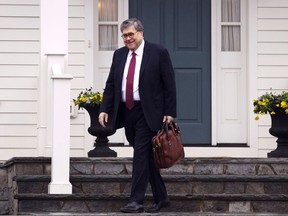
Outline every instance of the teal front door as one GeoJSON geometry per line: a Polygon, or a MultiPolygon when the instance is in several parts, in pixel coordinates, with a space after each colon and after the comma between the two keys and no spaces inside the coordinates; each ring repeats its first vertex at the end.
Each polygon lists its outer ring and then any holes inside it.
{"type": "Polygon", "coordinates": [[[210,0],[129,0],[129,17],[137,17],[144,23],[144,36],[145,40],[161,44],[167,48],[171,57],[175,71],[177,90],[177,122],[182,132],[183,141],[185,145],[200,145],[211,144],[211,48],[211,4],[210,0]]]}

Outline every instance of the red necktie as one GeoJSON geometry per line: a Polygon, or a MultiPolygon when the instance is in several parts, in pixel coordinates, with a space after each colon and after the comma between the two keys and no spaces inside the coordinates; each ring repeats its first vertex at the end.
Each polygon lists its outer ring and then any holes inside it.
{"type": "Polygon", "coordinates": [[[133,91],[134,71],[135,73],[136,57],[135,57],[136,55],[134,51],[132,54],[132,57],[130,61],[128,72],[126,80],[126,107],[131,110],[134,106],[133,91]]]}

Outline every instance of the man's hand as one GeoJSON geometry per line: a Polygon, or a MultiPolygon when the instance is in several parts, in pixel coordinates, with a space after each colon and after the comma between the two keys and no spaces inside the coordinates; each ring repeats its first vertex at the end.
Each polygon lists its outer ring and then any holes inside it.
{"type": "Polygon", "coordinates": [[[163,121],[163,122],[167,121],[165,122],[169,123],[173,121],[173,117],[171,116],[166,116],[168,115],[164,116],[163,121]]]}
{"type": "Polygon", "coordinates": [[[104,112],[101,112],[99,115],[98,120],[101,126],[105,128],[108,121],[108,114],[104,112]]]}

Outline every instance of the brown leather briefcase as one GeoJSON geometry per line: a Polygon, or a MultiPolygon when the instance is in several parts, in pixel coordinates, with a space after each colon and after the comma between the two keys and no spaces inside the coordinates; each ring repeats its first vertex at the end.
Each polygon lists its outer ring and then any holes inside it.
{"type": "Polygon", "coordinates": [[[185,155],[181,137],[181,135],[179,127],[173,121],[169,123],[165,122],[162,127],[158,132],[152,139],[153,155],[155,163],[158,168],[167,168],[172,167],[175,163],[184,158],[185,155]]]}

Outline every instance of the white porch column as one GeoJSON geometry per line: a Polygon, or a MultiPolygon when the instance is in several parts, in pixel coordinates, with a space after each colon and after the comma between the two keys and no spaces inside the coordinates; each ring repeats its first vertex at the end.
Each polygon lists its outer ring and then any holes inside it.
{"type": "Polygon", "coordinates": [[[51,181],[48,190],[49,194],[72,194],[72,186],[69,181],[70,155],[70,100],[70,81],[73,77],[69,75],[61,73],[63,66],[60,64],[56,64],[57,60],[61,60],[61,56],[57,57],[53,56],[54,57],[48,57],[48,66],[52,65],[51,66],[52,70],[52,99],[51,103],[52,107],[52,146],[52,154],[51,181]]]}
{"type": "MultiPolygon", "coordinates": [[[[69,169],[70,165],[69,154],[70,150],[69,146],[70,140],[70,81],[73,77],[66,73],[67,65],[68,43],[68,0],[41,0],[41,61],[40,88],[40,114],[43,118],[42,125],[43,131],[45,128],[45,123],[47,123],[47,131],[44,133],[39,133],[39,141],[44,140],[46,134],[48,143],[52,145],[51,176],[51,183],[49,184],[48,191],[51,194],[72,194],[72,186],[69,180],[69,169]]],[[[39,149],[43,148],[43,143],[39,143],[39,149]]],[[[49,149],[49,145],[45,147],[49,149]]]]}

